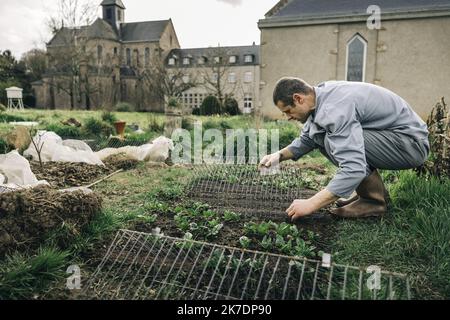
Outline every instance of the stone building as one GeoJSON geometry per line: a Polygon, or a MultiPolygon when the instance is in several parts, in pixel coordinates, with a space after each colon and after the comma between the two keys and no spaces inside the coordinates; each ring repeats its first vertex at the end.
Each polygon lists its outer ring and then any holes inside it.
{"type": "Polygon", "coordinates": [[[150,63],[156,58],[164,60],[171,50],[181,47],[171,20],[127,23],[125,19],[125,7],[121,0],[104,0],[101,4],[103,11],[103,16],[90,25],[77,28],[61,28],[50,41],[47,45],[48,60],[48,70],[41,81],[33,83],[38,107],[53,109],[74,108],[80,108],[85,109],[110,107],[119,102],[128,102],[135,106],[138,111],[164,111],[164,103],[160,98],[154,97],[148,89],[144,80],[150,63]]]}
{"type": "Polygon", "coordinates": [[[219,89],[223,97],[232,97],[237,100],[240,110],[244,113],[252,113],[259,104],[259,84],[260,80],[259,59],[259,53],[260,47],[254,44],[250,46],[218,47],[183,49],[175,49],[171,51],[166,60],[166,65],[169,70],[176,70],[183,74],[183,81],[187,83],[191,82],[194,86],[182,94],[181,101],[185,108],[189,110],[200,107],[204,99],[209,95],[218,95],[219,89]]]}
{"type": "Polygon", "coordinates": [[[404,97],[421,117],[425,118],[437,100],[443,96],[450,97],[450,0],[376,0],[331,1],[321,0],[282,0],[259,21],[259,27],[261,31],[261,97],[263,113],[274,117],[282,116],[274,107],[272,99],[273,88],[280,77],[287,76],[299,76],[313,85],[328,80],[366,81],[385,87],[404,97]],[[377,12],[370,5],[377,5],[381,12],[381,24],[379,27],[371,15],[377,12]]]}

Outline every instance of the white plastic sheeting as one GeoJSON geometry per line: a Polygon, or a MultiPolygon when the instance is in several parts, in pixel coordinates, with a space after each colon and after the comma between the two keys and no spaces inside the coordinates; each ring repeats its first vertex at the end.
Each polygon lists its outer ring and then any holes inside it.
{"type": "Polygon", "coordinates": [[[16,150],[4,155],[0,155],[0,170],[1,174],[0,181],[0,187],[4,187],[13,189],[20,188],[25,188],[32,187],[43,184],[49,184],[45,181],[38,181],[36,177],[31,170],[28,160],[22,157],[16,150]]]}
{"type": "Polygon", "coordinates": [[[101,150],[96,153],[97,155],[102,161],[112,155],[121,154],[126,154],[130,158],[138,161],[153,162],[163,162],[168,159],[170,150],[174,149],[173,141],[172,140],[162,136],[154,140],[152,143],[143,145],[138,147],[134,146],[128,146],[120,148],[108,148],[101,150]]]}
{"type": "Polygon", "coordinates": [[[100,159],[91,149],[86,143],[76,140],[71,140],[63,141],[62,138],[53,132],[43,131],[38,131],[33,140],[37,146],[35,147],[33,143],[31,143],[28,149],[24,152],[24,156],[29,157],[38,162],[39,158],[36,148],[40,149],[42,148],[41,155],[41,160],[44,162],[61,162],[84,163],[95,165],[104,165],[100,159]]]}

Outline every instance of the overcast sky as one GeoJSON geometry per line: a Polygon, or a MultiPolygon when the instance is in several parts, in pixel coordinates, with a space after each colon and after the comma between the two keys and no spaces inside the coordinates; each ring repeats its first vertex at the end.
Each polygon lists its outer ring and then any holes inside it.
{"type": "MultiPolygon", "coordinates": [[[[182,48],[217,46],[218,42],[222,46],[237,45],[250,45],[254,42],[260,44],[260,32],[256,24],[279,0],[122,0],[126,8],[125,14],[126,22],[172,19],[182,48]]],[[[11,50],[16,57],[20,57],[24,52],[36,47],[43,47],[44,42],[49,40],[50,35],[45,22],[49,15],[54,15],[56,11],[58,0],[0,0],[0,28],[1,32],[0,39],[0,51],[11,50]]],[[[91,0],[100,4],[102,0],[91,0]]]]}

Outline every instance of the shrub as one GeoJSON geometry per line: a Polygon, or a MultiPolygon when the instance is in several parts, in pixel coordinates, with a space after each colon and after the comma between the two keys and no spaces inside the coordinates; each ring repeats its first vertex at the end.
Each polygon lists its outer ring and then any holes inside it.
{"type": "Polygon", "coordinates": [[[148,130],[154,132],[158,132],[162,133],[164,130],[164,123],[158,121],[158,117],[153,114],[149,114],[148,119],[148,130]]]}
{"type": "Polygon", "coordinates": [[[201,115],[201,111],[200,108],[197,107],[193,109],[192,114],[193,115],[199,116],[201,115]]]}
{"type": "Polygon", "coordinates": [[[34,96],[30,94],[25,94],[23,98],[23,102],[25,106],[31,108],[35,108],[36,106],[36,100],[35,96],[34,96]]]}
{"type": "Polygon", "coordinates": [[[224,105],[225,113],[226,113],[232,116],[239,115],[241,115],[241,112],[239,108],[237,100],[233,98],[227,98],[225,101],[224,105]]]}
{"type": "Polygon", "coordinates": [[[112,112],[108,111],[104,111],[101,116],[102,120],[111,124],[112,124],[117,121],[117,118],[112,112]]]}
{"type": "Polygon", "coordinates": [[[1,102],[0,105],[0,112],[5,112],[7,110],[6,106],[4,106],[1,102]]]}
{"type": "Polygon", "coordinates": [[[209,96],[204,99],[204,100],[201,105],[200,110],[201,115],[214,115],[221,114],[222,109],[219,100],[214,96],[209,96]]]}
{"type": "Polygon", "coordinates": [[[181,104],[180,104],[178,99],[175,97],[171,97],[168,101],[168,107],[177,108],[181,106],[181,104]]]}
{"type": "Polygon", "coordinates": [[[49,124],[45,129],[45,130],[54,132],[62,138],[65,139],[77,139],[81,137],[82,135],[80,128],[72,126],[63,125],[57,124],[49,124]]]}
{"type": "Polygon", "coordinates": [[[102,136],[107,136],[111,135],[114,131],[113,127],[110,124],[95,118],[88,118],[85,123],[84,128],[85,132],[89,135],[98,136],[104,135],[102,136]]]}
{"type": "Polygon", "coordinates": [[[193,119],[189,118],[187,118],[183,117],[182,120],[181,128],[189,131],[193,130],[194,126],[193,125],[193,119]]]}
{"type": "Polygon", "coordinates": [[[11,147],[6,141],[1,138],[0,139],[0,154],[4,154],[8,153],[14,149],[12,148],[11,147]]]}
{"type": "Polygon", "coordinates": [[[132,104],[125,102],[120,102],[116,104],[115,109],[118,112],[132,112],[136,109],[135,108],[132,104]]]}

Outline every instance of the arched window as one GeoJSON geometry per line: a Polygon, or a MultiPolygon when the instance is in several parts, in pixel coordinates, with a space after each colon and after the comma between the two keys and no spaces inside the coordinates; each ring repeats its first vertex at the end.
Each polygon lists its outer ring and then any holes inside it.
{"type": "Polygon", "coordinates": [[[134,49],[133,53],[134,55],[134,63],[137,65],[135,66],[139,66],[140,63],[139,58],[139,53],[138,49],[134,49]]]}
{"type": "Polygon", "coordinates": [[[145,48],[145,65],[148,66],[150,62],[150,48],[145,48]]]}
{"type": "Polygon", "coordinates": [[[126,63],[129,67],[131,64],[131,50],[132,49],[128,48],[126,50],[126,63]]]}
{"type": "Polygon", "coordinates": [[[365,39],[358,34],[357,34],[347,43],[346,76],[346,81],[352,81],[365,82],[365,71],[367,48],[367,43],[365,39]]]}
{"type": "Polygon", "coordinates": [[[97,50],[98,63],[101,63],[103,59],[103,47],[100,45],[98,45],[97,50]]]}

